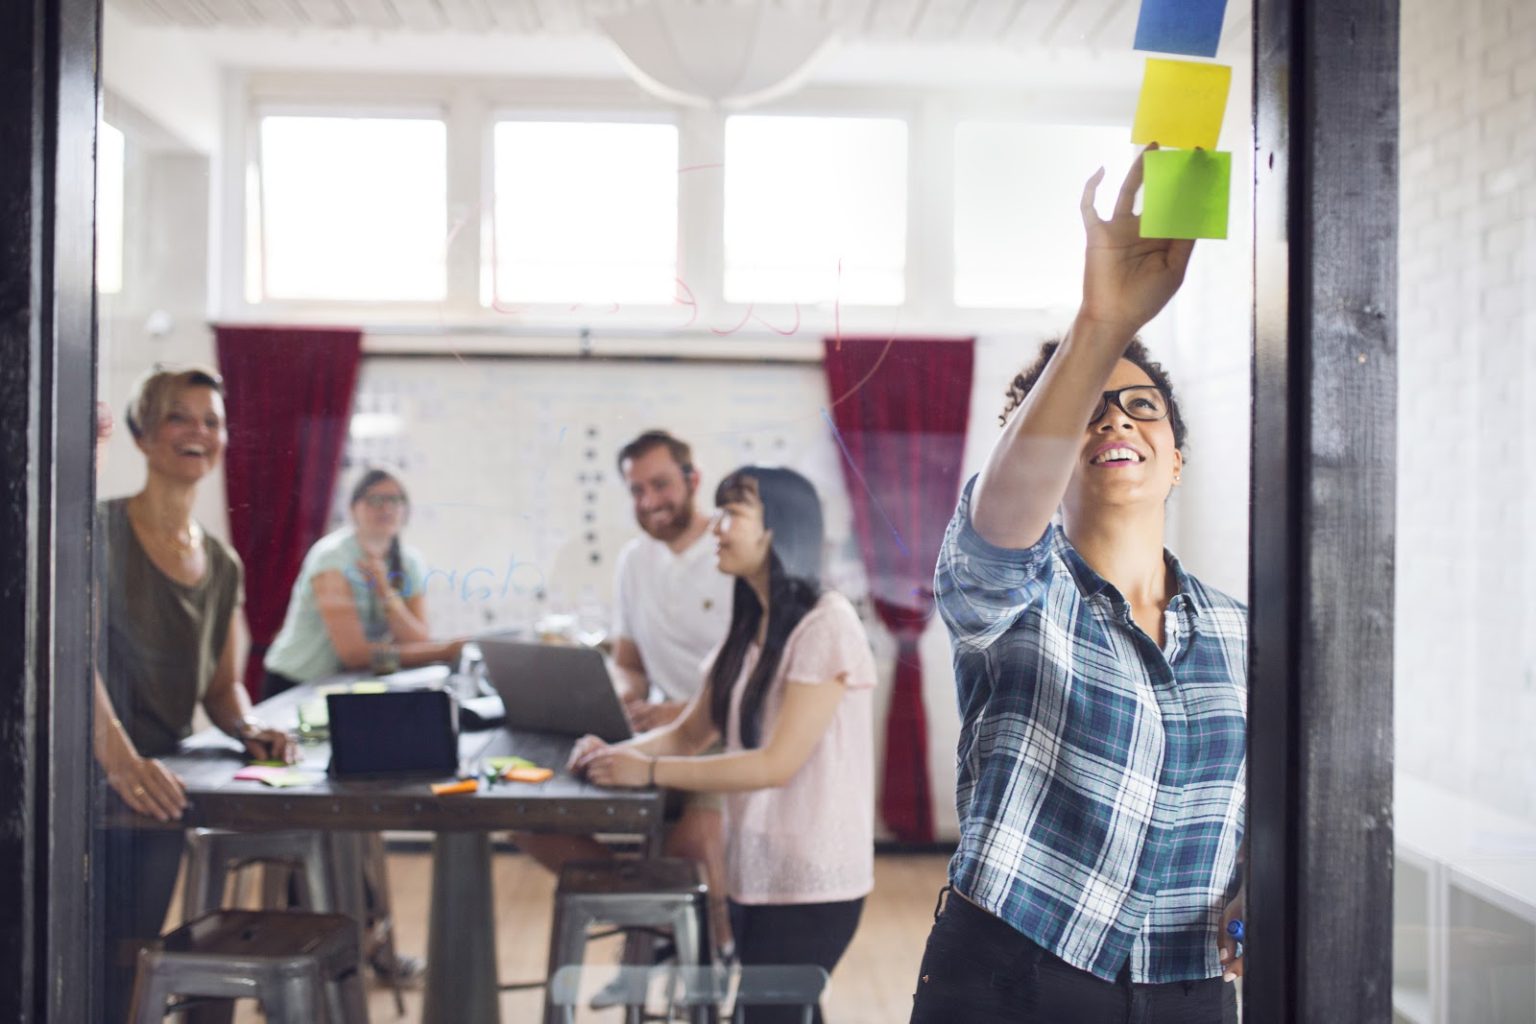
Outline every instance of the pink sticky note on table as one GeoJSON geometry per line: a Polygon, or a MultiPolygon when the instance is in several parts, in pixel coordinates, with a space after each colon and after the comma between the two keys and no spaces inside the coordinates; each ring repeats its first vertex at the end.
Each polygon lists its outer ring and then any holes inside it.
{"type": "Polygon", "coordinates": [[[284,775],[291,770],[286,766],[281,767],[257,765],[249,765],[234,773],[234,780],[266,782],[270,779],[284,775]]]}

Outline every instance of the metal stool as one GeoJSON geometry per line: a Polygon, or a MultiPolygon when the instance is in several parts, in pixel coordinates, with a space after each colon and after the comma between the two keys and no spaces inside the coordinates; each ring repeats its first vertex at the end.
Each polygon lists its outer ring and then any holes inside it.
{"type": "MultiPolygon", "coordinates": [[[[303,831],[241,832],[198,828],[187,833],[187,867],[183,904],[183,923],[222,906],[227,876],[232,871],[253,864],[286,866],[292,870],[264,888],[262,906],[270,910],[289,907],[287,884],[290,878],[297,883],[297,908],[320,913],[343,913],[357,922],[360,932],[359,947],[365,959],[373,946],[378,948],[380,962],[394,967],[397,963],[382,837],[377,833],[303,831]],[[366,926],[370,916],[366,887],[372,887],[375,926],[370,933],[366,926]]],[[[392,972],[387,976],[399,1016],[406,1013],[400,976],[392,972]]]]}
{"type": "Polygon", "coordinates": [[[172,996],[203,997],[220,1000],[255,998],[261,1003],[269,1024],[367,1024],[368,1014],[359,969],[358,931],[355,922],[343,915],[221,910],[199,917],[165,936],[160,950],[144,949],[139,953],[132,1005],[135,1024],[158,1024],[168,1012],[167,1002],[172,996]]]}
{"type": "MultiPolygon", "coordinates": [[[[311,831],[237,832],[199,828],[187,832],[187,867],[183,904],[183,923],[221,907],[228,873],[251,864],[290,866],[299,888],[299,907],[321,913],[344,912],[356,917],[364,905],[358,870],[340,871],[324,833],[311,831]]],[[[276,909],[271,900],[264,900],[264,905],[276,909]]]]}
{"type": "MultiPolygon", "coordinates": [[[[582,964],[589,925],[605,924],[627,929],[670,929],[680,965],[687,967],[704,965],[713,960],[706,887],[699,864],[691,860],[668,858],[655,860],[571,862],[562,869],[556,894],[547,973],[552,980],[562,967],[582,964]]],[[[545,1003],[545,1024],[559,1024],[564,1018],[547,987],[545,1003]]],[[[629,1018],[637,1021],[639,1010],[631,1004],[629,1018]]]]}

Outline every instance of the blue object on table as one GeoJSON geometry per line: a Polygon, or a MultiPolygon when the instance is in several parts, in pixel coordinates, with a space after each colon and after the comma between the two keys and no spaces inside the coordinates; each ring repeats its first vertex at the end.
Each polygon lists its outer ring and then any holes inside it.
{"type": "Polygon", "coordinates": [[[1140,12],[1134,44],[1136,50],[1207,57],[1215,57],[1218,48],[1227,0],[1143,0],[1140,12]]]}

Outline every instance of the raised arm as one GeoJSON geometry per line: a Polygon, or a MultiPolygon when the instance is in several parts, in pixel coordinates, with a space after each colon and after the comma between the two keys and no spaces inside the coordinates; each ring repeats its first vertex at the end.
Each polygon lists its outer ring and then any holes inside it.
{"type": "Polygon", "coordinates": [[[1102,220],[1094,210],[1094,197],[1104,174],[1102,167],[1086,182],[1080,205],[1087,238],[1083,301],[1071,328],[1029,395],[1003,429],[976,484],[971,522],[984,539],[1002,548],[1029,548],[1042,538],[1064,495],[1079,456],[1083,431],[1114,367],[1137,332],[1167,304],[1183,280],[1194,244],[1189,240],[1142,239],[1134,202],[1142,181],[1142,161],[1138,158],[1122,185],[1110,220],[1102,220]]]}

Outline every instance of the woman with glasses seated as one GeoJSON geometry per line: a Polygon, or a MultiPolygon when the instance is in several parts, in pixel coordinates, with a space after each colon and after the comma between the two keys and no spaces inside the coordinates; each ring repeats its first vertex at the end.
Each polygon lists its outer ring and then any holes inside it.
{"type": "Polygon", "coordinates": [[[422,556],[399,539],[409,513],[409,501],[401,482],[383,469],[371,469],[355,484],[349,503],[351,523],[321,538],[308,551],[294,585],[283,625],[264,656],[263,700],[301,683],[308,683],[349,670],[382,672],[441,661],[457,661],[464,640],[434,641],[429,634],[424,586],[426,570],[422,556]]]}
{"type": "MultiPolygon", "coordinates": [[[[384,672],[441,661],[457,661],[464,640],[435,641],[429,636],[424,588],[426,569],[423,557],[399,538],[409,514],[408,496],[398,479],[382,469],[371,469],[360,478],[350,495],[350,524],[319,539],[307,553],[292,592],[282,628],[264,655],[263,700],[300,684],[312,682],[349,670],[384,672]]],[[[378,976],[400,983],[417,981],[424,973],[424,960],[394,953],[383,845],[379,836],[370,833],[363,869],[369,914],[367,958],[378,976]]]]}
{"type": "MultiPolygon", "coordinates": [[[[725,793],[726,864],[730,919],[742,966],[812,964],[831,972],[849,946],[873,881],[873,779],[872,698],[876,669],[864,627],[846,597],[820,587],[823,523],[820,501],[808,480],[790,470],[748,466],[729,474],[716,489],[718,568],[735,577],[732,613],[726,638],[708,663],[703,687],[674,722],[622,744],[608,745],[590,735],[576,742],[571,766],[599,784],[634,787],[656,785],[685,791],[725,793]],[[720,737],[726,752],[701,756],[720,737]]],[[[748,1024],[802,1020],[797,1007],[747,1009],[748,1024]]]]}
{"type": "MultiPolygon", "coordinates": [[[[239,670],[244,663],[234,626],[243,600],[243,568],[230,546],[205,531],[192,514],[200,484],[217,468],[227,443],[221,378],[209,369],[168,370],[158,367],[137,382],[125,419],[146,466],[145,486],[131,497],[105,500],[98,509],[101,560],[96,569],[103,596],[93,734],[94,757],[115,797],[137,814],[167,822],[180,819],[187,803],[183,781],[161,762],[189,735],[199,703],[213,725],[240,741],[249,757],[290,761],[296,751],[288,736],[253,719],[239,670]]],[[[159,937],[180,865],[185,836],[177,829],[114,829],[104,835],[107,1020],[125,1020],[134,967],[134,945],[159,937]]],[[[111,414],[98,407],[98,450],[111,430],[111,414]]]]}
{"type": "Polygon", "coordinates": [[[938,608],[951,633],[962,725],[957,757],[960,840],[918,974],[912,1022],[1164,1022],[1222,1024],[1238,1020],[1233,977],[1242,971],[1225,925],[1239,915],[1245,791],[1247,619],[1244,605],[1195,579],[1165,547],[1165,504],[1184,474],[1185,429],[1167,377],[1134,336],[1178,291],[1194,243],[1141,238],[1133,203],[1142,179],[1140,160],[1122,185],[1111,220],[1099,219],[1092,201],[1103,170],[1089,180],[1080,205],[1088,237],[1083,303],[1070,332],[1012,381],[1002,432],[980,474],[965,486],[941,550],[935,579],[938,608]]]}

